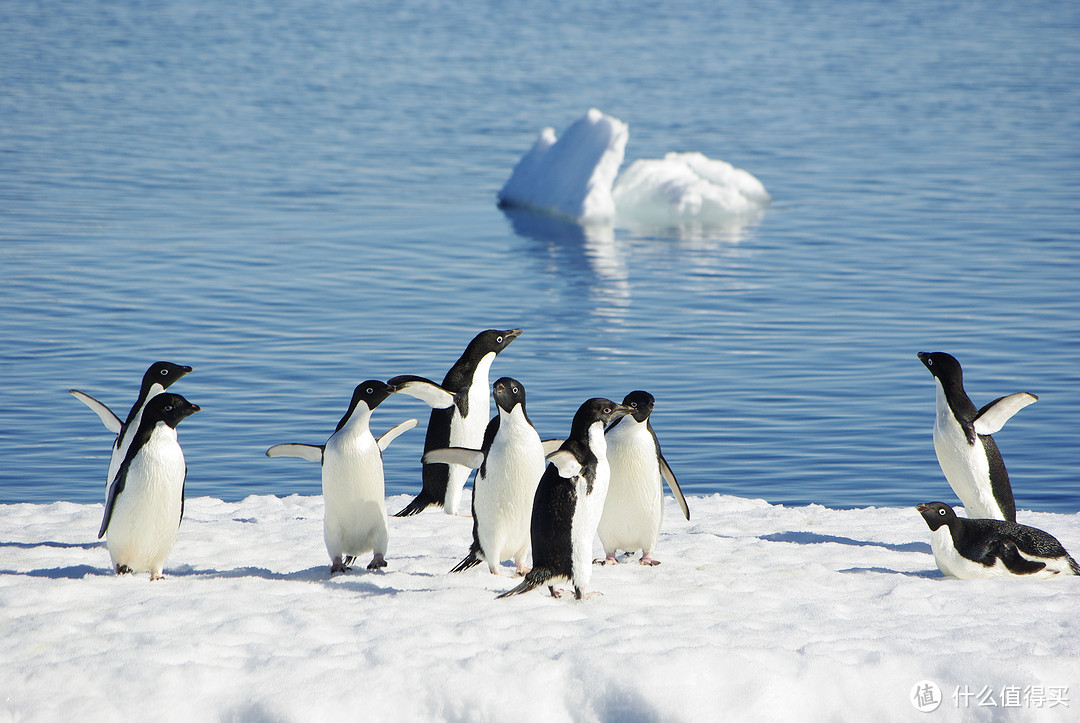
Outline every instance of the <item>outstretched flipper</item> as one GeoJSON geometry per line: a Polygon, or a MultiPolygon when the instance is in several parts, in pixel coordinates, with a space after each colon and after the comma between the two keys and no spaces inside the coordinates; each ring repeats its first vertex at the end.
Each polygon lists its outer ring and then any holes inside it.
{"type": "Polygon", "coordinates": [[[1023,391],[996,399],[986,405],[978,411],[973,422],[975,433],[982,435],[989,435],[998,432],[1015,413],[1038,400],[1037,396],[1023,391]]]}
{"type": "Polygon", "coordinates": [[[563,439],[550,439],[546,440],[542,440],[541,444],[545,457],[557,451],[561,447],[565,440],[563,439]]]}
{"type": "Polygon", "coordinates": [[[423,455],[422,460],[424,464],[440,463],[447,464],[457,464],[477,470],[483,463],[485,454],[479,450],[460,447],[450,447],[431,450],[423,455]]]}
{"type": "Polygon", "coordinates": [[[380,451],[384,451],[396,438],[405,432],[413,428],[418,424],[418,420],[414,418],[406,420],[391,428],[378,438],[377,441],[380,451]]]}
{"type": "Polygon", "coordinates": [[[312,445],[292,443],[276,445],[268,449],[265,453],[267,457],[297,457],[316,462],[321,462],[323,457],[324,446],[320,445],[312,445]]]}
{"type": "Polygon", "coordinates": [[[114,434],[119,435],[122,429],[123,423],[117,416],[108,406],[85,393],[71,388],[68,392],[81,401],[97,414],[106,428],[114,434]]]}
{"type": "Polygon", "coordinates": [[[662,454],[659,457],[661,474],[679,504],[685,518],[690,521],[690,513],[687,503],[676,478],[662,454]]]}
{"type": "Polygon", "coordinates": [[[388,380],[387,384],[394,387],[396,393],[406,394],[425,402],[434,409],[444,409],[453,406],[456,400],[455,395],[433,381],[422,377],[411,375],[401,375],[388,380]]]}
{"type": "Polygon", "coordinates": [[[546,569],[534,567],[525,577],[523,581],[515,587],[497,596],[496,599],[500,599],[514,595],[522,594],[530,591],[547,583],[552,578],[552,573],[546,569]]]}

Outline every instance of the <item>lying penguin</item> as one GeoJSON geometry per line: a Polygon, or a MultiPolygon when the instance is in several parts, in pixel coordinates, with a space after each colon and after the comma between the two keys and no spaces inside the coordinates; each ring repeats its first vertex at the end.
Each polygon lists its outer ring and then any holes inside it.
{"type": "Polygon", "coordinates": [[[990,519],[970,519],[958,517],[949,505],[941,502],[920,503],[917,507],[931,531],[931,544],[936,563],[944,574],[963,579],[986,577],[1008,577],[1048,579],[1068,575],[1080,575],[1080,568],[1056,538],[1041,530],[1012,522],[990,519]]]}

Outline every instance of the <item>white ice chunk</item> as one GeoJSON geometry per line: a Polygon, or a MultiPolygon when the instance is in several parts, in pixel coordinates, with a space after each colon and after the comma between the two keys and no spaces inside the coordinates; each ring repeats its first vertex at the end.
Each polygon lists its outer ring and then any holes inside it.
{"type": "Polygon", "coordinates": [[[592,108],[585,116],[575,122],[557,139],[553,128],[543,129],[532,149],[524,155],[515,167],[511,176],[498,195],[500,206],[522,208],[582,223],[611,220],[616,210],[611,190],[623,158],[629,134],[627,124],[592,108]]]}

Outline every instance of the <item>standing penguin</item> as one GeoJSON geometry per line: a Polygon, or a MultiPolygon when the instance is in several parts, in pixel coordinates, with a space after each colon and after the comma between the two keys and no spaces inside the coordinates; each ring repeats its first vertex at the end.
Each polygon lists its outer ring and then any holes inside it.
{"type": "Polygon", "coordinates": [[[595,562],[602,564],[616,564],[616,551],[642,551],[641,565],[659,565],[652,555],[661,529],[663,514],[663,484],[666,480],[686,519],[691,519],[688,506],[676,479],[664,457],[650,420],[655,401],[653,396],[644,390],[630,392],[622,403],[633,410],[606,430],[607,454],[611,470],[611,480],[598,530],[606,556],[595,562]]]}
{"type": "Polygon", "coordinates": [[[531,535],[533,567],[518,586],[498,596],[500,598],[524,593],[546,583],[552,597],[560,597],[554,586],[558,581],[573,584],[575,599],[584,598],[591,576],[592,546],[608,488],[610,472],[606,454],[605,427],[631,412],[631,408],[603,398],[594,398],[583,403],[574,416],[569,436],[559,449],[548,456],[549,464],[537,488],[531,519],[531,535]]]}
{"type": "Polygon", "coordinates": [[[173,383],[192,371],[192,367],[179,365],[164,361],[158,361],[151,365],[144,374],[138,395],[125,420],[121,421],[115,413],[106,405],[88,394],[72,388],[68,392],[81,401],[97,414],[107,429],[116,435],[113,445],[106,481],[106,495],[123,460],[135,431],[138,427],[141,413],[147,400],[163,392],[173,383]]]}
{"type": "Polygon", "coordinates": [[[185,459],[177,438],[176,427],[186,417],[201,409],[174,393],[161,393],[151,398],[143,408],[139,422],[109,490],[98,538],[107,535],[106,542],[116,574],[149,571],[152,580],[162,578],[163,565],[174,544],[184,510],[184,489],[187,471],[185,459]]]}
{"type": "Polygon", "coordinates": [[[963,579],[986,577],[1006,577],[1051,578],[1067,575],[1080,575],[1080,568],[1055,537],[1039,529],[1010,522],[993,519],[967,519],[958,517],[949,505],[939,502],[917,504],[918,509],[931,531],[931,544],[936,563],[944,574],[963,579]]]}
{"type": "MultiPolygon", "coordinates": [[[[489,371],[494,358],[523,332],[519,329],[506,330],[487,330],[477,335],[445,376],[441,386],[423,377],[408,375],[394,377],[388,381],[397,391],[426,401],[432,408],[425,439],[424,451],[453,447],[476,449],[480,447],[489,417],[490,400],[489,371]]],[[[415,515],[431,505],[443,506],[446,514],[456,515],[463,489],[470,472],[468,467],[459,464],[425,463],[422,467],[423,490],[402,510],[394,515],[398,517],[415,515]]]]}
{"type": "Polygon", "coordinates": [[[944,475],[971,518],[988,518],[1016,522],[1015,504],[1007,471],[991,434],[997,432],[1016,412],[1037,400],[1036,395],[1022,392],[998,398],[977,410],[964,390],[962,368],[955,358],[944,352],[920,352],[917,356],[937,380],[936,413],[933,434],[935,452],[944,475]]]}
{"type": "Polygon", "coordinates": [[[377,440],[372,435],[369,425],[372,411],[395,390],[393,386],[374,380],[368,380],[358,385],[354,390],[348,409],[339,422],[334,433],[324,445],[288,444],[275,445],[265,452],[268,457],[290,456],[321,462],[324,503],[324,541],[332,563],[331,574],[347,571],[354,558],[371,551],[374,555],[367,569],[386,567],[385,555],[388,542],[388,524],[385,504],[384,477],[381,453],[397,436],[418,424],[416,419],[409,419],[390,429],[377,440]]]}
{"type": "Polygon", "coordinates": [[[526,560],[530,546],[530,521],[535,491],[546,466],[544,445],[526,413],[525,390],[521,383],[509,377],[502,377],[493,384],[493,395],[498,411],[488,424],[481,450],[450,448],[428,452],[423,459],[425,463],[437,462],[454,463],[478,469],[474,482],[472,502],[473,520],[473,541],[469,554],[450,572],[462,572],[486,560],[491,574],[498,574],[500,561],[513,559],[518,575],[527,573],[526,560]]]}

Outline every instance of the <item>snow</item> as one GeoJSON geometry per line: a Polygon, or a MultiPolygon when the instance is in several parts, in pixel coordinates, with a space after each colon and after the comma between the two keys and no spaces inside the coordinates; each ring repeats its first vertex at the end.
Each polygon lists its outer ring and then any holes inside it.
{"type": "Polygon", "coordinates": [[[696,152],[667,154],[661,159],[638,159],[619,175],[629,135],[628,125],[593,108],[557,138],[553,127],[543,129],[533,147],[521,158],[498,196],[500,206],[530,210],[581,224],[616,223],[633,226],[667,226],[693,222],[699,225],[729,226],[755,219],[772,200],[762,183],[749,172],[696,152]]]}
{"type": "MultiPolygon", "coordinates": [[[[1080,580],[957,580],[941,576],[930,552],[929,531],[914,507],[838,510],[818,506],[784,507],[761,500],[716,495],[689,498],[692,521],[683,519],[673,498],[667,497],[655,568],[631,564],[595,568],[591,586],[604,595],[580,602],[536,592],[501,601],[495,595],[515,585],[510,576],[494,577],[482,566],[454,576],[446,573],[468,550],[472,520],[431,510],[411,518],[391,519],[389,567],[377,573],[361,569],[331,578],[322,539],[322,497],[253,496],[236,503],[203,497],[188,500],[185,518],[162,581],[110,574],[108,551],[95,538],[103,506],[67,503],[0,505],[0,721],[17,720],[345,720],[695,721],[702,720],[910,720],[920,715],[908,700],[914,686],[925,679],[937,683],[944,699],[934,720],[1075,720],[1080,703],[1080,580]]],[[[1020,521],[1049,531],[1074,553],[1080,549],[1080,516],[1020,511],[1020,521]]],[[[408,502],[404,494],[386,501],[393,510],[408,502]]]]}

